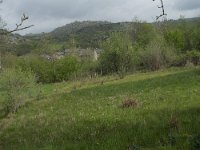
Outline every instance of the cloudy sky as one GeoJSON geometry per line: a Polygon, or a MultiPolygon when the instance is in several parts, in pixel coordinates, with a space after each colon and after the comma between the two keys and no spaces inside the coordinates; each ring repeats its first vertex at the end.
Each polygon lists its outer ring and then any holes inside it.
{"type": "MultiPolygon", "coordinates": [[[[22,34],[29,33],[33,33],[48,32],[52,30],[57,27],[62,26],[66,24],[74,21],[91,20],[103,20],[115,22],[124,21],[129,21],[133,20],[137,16],[141,20],[149,21],[154,21],[156,16],[160,14],[160,10],[156,6],[160,4],[160,0],[155,0],[155,3],[151,0],[5,0],[0,6],[0,15],[7,24],[7,28],[11,29],[15,28],[15,24],[19,22],[22,14],[26,13],[30,18],[25,25],[35,24],[33,25],[35,26],[20,33],[22,34]]],[[[165,5],[166,12],[168,15],[168,19],[177,19],[182,15],[188,18],[191,17],[196,17],[200,16],[200,0],[163,0],[165,5]]]]}

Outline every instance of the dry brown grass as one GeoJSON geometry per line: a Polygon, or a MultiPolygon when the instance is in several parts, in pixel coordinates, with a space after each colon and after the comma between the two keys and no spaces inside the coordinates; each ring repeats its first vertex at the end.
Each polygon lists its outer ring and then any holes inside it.
{"type": "Polygon", "coordinates": [[[137,99],[131,98],[127,97],[129,98],[126,98],[122,101],[121,108],[136,108],[140,106],[140,104],[137,99]]]}
{"type": "Polygon", "coordinates": [[[179,131],[180,127],[180,122],[177,116],[176,115],[172,115],[168,122],[168,126],[170,129],[179,131]]]}

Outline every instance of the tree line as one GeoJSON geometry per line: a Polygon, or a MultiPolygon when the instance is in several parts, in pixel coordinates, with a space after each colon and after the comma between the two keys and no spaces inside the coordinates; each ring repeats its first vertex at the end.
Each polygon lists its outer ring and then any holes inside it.
{"type": "MultiPolygon", "coordinates": [[[[41,57],[41,53],[34,53],[30,52],[23,55],[18,55],[15,50],[11,51],[4,51],[1,63],[1,68],[0,73],[1,77],[0,82],[0,92],[3,92],[6,100],[5,107],[4,108],[7,113],[16,111],[24,102],[30,94],[29,89],[37,84],[35,83],[52,83],[73,80],[78,80],[84,78],[90,78],[98,76],[111,75],[117,75],[121,78],[125,78],[126,74],[142,71],[155,71],[161,69],[172,67],[196,66],[200,64],[200,24],[199,20],[194,23],[188,22],[181,18],[177,24],[172,21],[162,22],[157,22],[152,24],[138,21],[130,23],[128,28],[124,30],[112,32],[108,38],[102,42],[99,43],[99,47],[103,50],[96,62],[92,57],[82,58],[75,54],[68,55],[60,59],[49,60],[45,58],[41,57]]],[[[26,41],[23,41],[26,49],[24,50],[28,50],[32,47],[26,47],[26,41]]],[[[72,45],[72,50],[76,51],[76,46],[72,45]]],[[[25,48],[18,45],[17,49],[25,48]]],[[[2,46],[1,48],[2,52],[4,49],[2,46]]],[[[43,54],[47,52],[45,50],[43,54]]]]}

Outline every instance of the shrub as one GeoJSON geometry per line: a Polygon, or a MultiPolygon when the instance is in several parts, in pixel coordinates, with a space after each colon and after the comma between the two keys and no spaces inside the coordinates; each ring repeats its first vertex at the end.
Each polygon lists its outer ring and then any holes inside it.
{"type": "Polygon", "coordinates": [[[129,38],[128,34],[120,33],[113,33],[109,39],[101,45],[104,50],[100,57],[100,67],[103,74],[118,73],[118,76],[119,74],[120,78],[123,78],[126,72],[131,70],[133,68],[134,60],[134,51],[132,46],[132,42],[130,40],[130,36],[129,38]]]}
{"type": "Polygon", "coordinates": [[[185,48],[186,39],[185,39],[186,37],[184,35],[184,31],[183,31],[179,29],[177,29],[170,31],[166,32],[164,36],[166,41],[168,42],[168,44],[172,45],[177,49],[181,51],[182,50],[185,48]]]}
{"type": "Polygon", "coordinates": [[[8,68],[16,66],[17,56],[10,54],[12,53],[9,53],[5,54],[2,58],[2,67],[4,68],[8,68]]]}
{"type": "Polygon", "coordinates": [[[61,59],[54,62],[54,67],[53,65],[54,70],[54,74],[55,78],[56,81],[60,81],[69,80],[72,76],[76,74],[76,73],[79,69],[79,63],[76,57],[72,56],[68,56],[66,57],[61,59]]]}
{"type": "Polygon", "coordinates": [[[29,71],[24,72],[21,68],[11,68],[3,70],[0,74],[1,78],[0,79],[0,89],[6,93],[6,97],[4,101],[4,105],[5,113],[7,114],[16,112],[19,108],[25,104],[30,93],[29,93],[31,88],[35,85],[35,76],[29,71]]]}
{"type": "Polygon", "coordinates": [[[34,72],[36,76],[38,82],[47,83],[51,83],[58,82],[66,80],[68,80],[78,71],[79,67],[79,63],[77,58],[73,56],[68,56],[61,59],[48,60],[39,56],[30,56],[26,57],[23,57],[23,58],[19,60],[18,65],[24,70],[30,70],[34,72]]]}
{"type": "Polygon", "coordinates": [[[54,73],[54,62],[47,60],[35,55],[31,56],[27,56],[22,58],[18,60],[18,66],[20,66],[24,72],[25,71],[31,70],[36,76],[37,82],[48,83],[54,82],[56,81],[54,73]]]}
{"type": "Polygon", "coordinates": [[[93,78],[91,77],[96,77],[98,69],[98,63],[97,61],[89,60],[85,60],[87,61],[82,61],[81,64],[79,72],[79,77],[88,77],[93,78]]]}
{"type": "Polygon", "coordinates": [[[169,47],[166,46],[162,39],[157,39],[159,40],[153,40],[145,49],[140,51],[139,53],[140,61],[141,65],[146,69],[151,70],[153,71],[158,70],[164,67],[171,65],[174,60],[176,55],[174,51],[169,47]]]}
{"type": "Polygon", "coordinates": [[[195,65],[199,65],[200,63],[200,51],[196,50],[190,50],[192,51],[188,51],[185,53],[179,54],[179,55],[173,63],[173,66],[183,66],[190,67],[195,65]]]}
{"type": "Polygon", "coordinates": [[[199,65],[200,63],[200,51],[194,50],[190,51],[187,51],[186,56],[187,60],[191,62],[195,65],[199,65]]]}

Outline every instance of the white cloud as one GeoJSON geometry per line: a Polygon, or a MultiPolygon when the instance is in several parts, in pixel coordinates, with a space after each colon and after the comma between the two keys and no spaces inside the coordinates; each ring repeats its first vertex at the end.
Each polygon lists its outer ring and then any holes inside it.
{"type": "MultiPolygon", "coordinates": [[[[104,20],[117,22],[118,21],[130,21],[136,16],[142,20],[151,21],[155,20],[155,16],[160,15],[160,10],[156,7],[161,3],[157,0],[154,2],[151,0],[72,0],[11,0],[4,0],[4,3],[0,5],[0,13],[2,17],[8,24],[8,28],[14,28],[16,23],[20,21],[20,17],[24,12],[30,16],[30,20],[26,24],[32,24],[36,25],[32,28],[20,33],[27,33],[31,32],[35,33],[42,32],[46,32],[54,29],[55,28],[77,20],[104,20]]],[[[164,0],[165,8],[169,18],[177,19],[181,15],[187,17],[192,17],[200,15],[200,0],[164,0]]]]}

